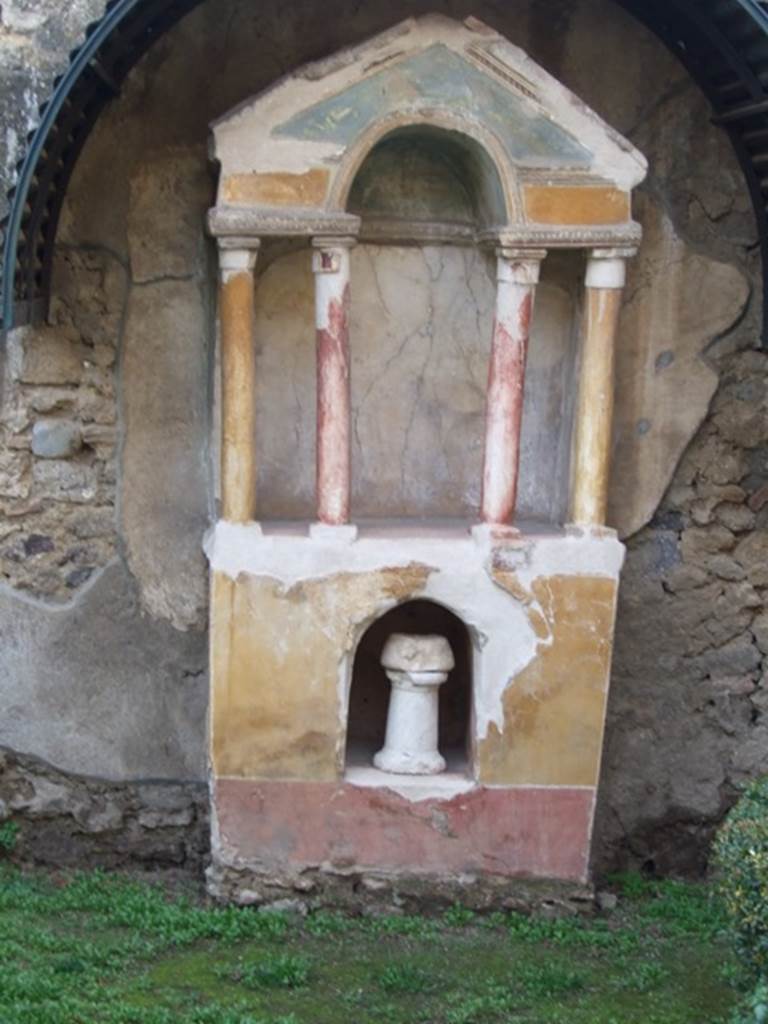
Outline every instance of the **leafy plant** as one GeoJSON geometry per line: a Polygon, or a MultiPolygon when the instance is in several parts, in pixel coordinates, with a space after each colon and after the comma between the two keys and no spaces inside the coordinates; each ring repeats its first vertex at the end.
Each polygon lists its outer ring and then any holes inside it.
{"type": "Polygon", "coordinates": [[[490,1021],[497,1020],[501,1017],[508,1020],[508,1015],[517,1008],[515,996],[506,986],[490,982],[482,994],[467,997],[460,1000],[446,1012],[445,1017],[446,1024],[486,1024],[490,1021]]]}
{"type": "Polygon", "coordinates": [[[381,988],[390,993],[424,993],[434,988],[434,982],[427,971],[409,963],[394,963],[384,968],[378,979],[381,988]]]}
{"type": "Polygon", "coordinates": [[[353,925],[352,920],[341,913],[320,910],[310,914],[306,919],[304,927],[309,934],[319,937],[342,934],[349,931],[353,925]]]}
{"type": "Polygon", "coordinates": [[[15,822],[11,821],[7,821],[0,825],[0,848],[8,853],[12,852],[16,845],[19,829],[19,825],[15,822]]]}
{"type": "Polygon", "coordinates": [[[551,997],[582,990],[585,985],[584,977],[578,972],[554,962],[522,965],[515,971],[512,979],[514,984],[522,989],[527,995],[539,997],[551,997]]]}
{"type": "Polygon", "coordinates": [[[668,973],[661,963],[649,961],[640,963],[630,969],[616,980],[616,989],[620,991],[632,991],[644,993],[659,987],[668,978],[668,973]]]}
{"type": "Polygon", "coordinates": [[[768,776],[751,783],[726,819],[715,840],[713,862],[717,873],[716,888],[726,912],[729,928],[741,959],[756,975],[768,976],[768,776]]]}
{"type": "Polygon", "coordinates": [[[764,980],[759,982],[744,1004],[736,1010],[732,1018],[732,1024],[766,1024],[768,1020],[768,982],[764,980]]]}
{"type": "Polygon", "coordinates": [[[297,954],[269,952],[255,963],[242,964],[230,977],[251,989],[278,988],[291,989],[306,985],[310,976],[310,962],[308,958],[297,954]]]}
{"type": "Polygon", "coordinates": [[[475,912],[455,902],[444,914],[444,920],[446,924],[452,927],[461,927],[475,923],[477,916],[475,912]]]}

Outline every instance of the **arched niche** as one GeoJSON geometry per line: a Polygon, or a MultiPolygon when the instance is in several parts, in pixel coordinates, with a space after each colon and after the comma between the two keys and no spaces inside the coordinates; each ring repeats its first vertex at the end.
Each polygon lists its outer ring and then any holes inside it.
{"type": "Polygon", "coordinates": [[[347,713],[345,768],[370,767],[375,753],[383,746],[390,690],[390,684],[380,662],[383,645],[393,632],[443,635],[450,643],[456,665],[440,689],[438,747],[446,759],[448,772],[466,772],[471,763],[470,724],[472,693],[472,645],[469,630],[459,617],[443,605],[424,599],[414,599],[398,605],[377,618],[366,630],[355,649],[347,713]]]}
{"type": "Polygon", "coordinates": [[[477,232],[506,222],[508,218],[504,183],[494,160],[486,148],[465,132],[427,123],[396,128],[386,134],[367,152],[351,183],[346,201],[346,211],[361,217],[361,240],[400,240],[417,243],[421,236],[434,240],[449,239],[474,243],[477,232]]]}

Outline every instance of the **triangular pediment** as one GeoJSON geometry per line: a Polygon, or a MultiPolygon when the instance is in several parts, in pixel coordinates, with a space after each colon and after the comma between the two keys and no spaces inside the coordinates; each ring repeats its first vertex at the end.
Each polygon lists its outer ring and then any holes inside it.
{"type": "Polygon", "coordinates": [[[487,72],[481,66],[450,49],[443,42],[404,57],[295,115],[274,129],[274,136],[349,146],[377,120],[407,109],[416,114],[438,110],[453,112],[460,118],[470,118],[482,124],[498,138],[512,163],[528,166],[589,168],[593,156],[579,141],[498,76],[487,72]]]}
{"type": "MultiPolygon", "coordinates": [[[[393,134],[422,126],[469,139],[490,165],[503,195],[504,218],[510,225],[527,221],[525,185],[539,190],[532,202],[545,207],[551,224],[553,203],[540,195],[542,188],[582,187],[593,190],[580,205],[588,222],[595,207],[597,224],[629,220],[628,193],[645,176],[646,164],[641,154],[519,48],[474,18],[462,23],[436,14],[409,20],[355,48],[300,69],[265,92],[240,105],[213,126],[215,155],[222,169],[218,205],[284,209],[288,207],[345,212],[353,176],[372,147],[393,134]],[[606,193],[595,206],[596,188],[606,193]]],[[[562,195],[553,200],[558,209],[566,201],[562,195]]]]}

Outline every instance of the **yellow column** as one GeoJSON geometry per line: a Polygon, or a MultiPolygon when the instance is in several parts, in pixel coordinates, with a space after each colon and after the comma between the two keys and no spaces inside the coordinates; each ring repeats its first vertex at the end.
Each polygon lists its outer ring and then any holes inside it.
{"type": "Polygon", "coordinates": [[[574,462],[572,476],[571,521],[579,525],[604,525],[606,516],[612,427],[614,380],[614,344],[625,278],[626,260],[635,250],[605,249],[592,251],[588,259],[586,278],[586,306],[579,372],[579,385],[575,427],[574,462]]]}
{"type": "Polygon", "coordinates": [[[223,519],[235,522],[249,522],[255,517],[255,482],[256,468],[254,446],[255,416],[254,289],[254,271],[259,241],[250,239],[236,246],[219,249],[220,279],[219,310],[221,350],[221,394],[222,416],[221,445],[221,514],[223,519]]]}

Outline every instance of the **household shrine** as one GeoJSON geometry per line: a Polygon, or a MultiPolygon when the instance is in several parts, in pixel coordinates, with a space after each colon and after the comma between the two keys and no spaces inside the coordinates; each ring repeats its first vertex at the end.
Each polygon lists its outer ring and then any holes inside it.
{"type": "Polygon", "coordinates": [[[625,270],[641,239],[631,215],[631,192],[645,176],[645,158],[522,51],[480,22],[428,16],[408,21],[356,48],[302,68],[213,124],[213,152],[219,171],[217,198],[207,223],[218,251],[220,518],[205,541],[211,574],[210,772],[213,819],[213,880],[252,889],[261,877],[295,879],[363,872],[374,879],[445,876],[587,880],[623,544],[604,523],[610,462],[614,351],[625,270]]]}

